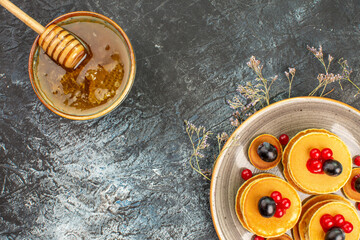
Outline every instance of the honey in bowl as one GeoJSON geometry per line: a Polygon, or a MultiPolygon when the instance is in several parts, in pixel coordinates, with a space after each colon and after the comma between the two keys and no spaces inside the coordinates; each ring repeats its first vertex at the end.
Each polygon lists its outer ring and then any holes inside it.
{"type": "Polygon", "coordinates": [[[90,46],[91,58],[87,61],[83,63],[74,70],[67,70],[61,67],[46,55],[42,49],[37,48],[34,54],[32,67],[33,77],[32,83],[37,94],[41,100],[49,105],[48,107],[56,113],[65,113],[65,117],[72,118],[71,116],[85,116],[84,120],[92,118],[87,116],[101,116],[100,112],[110,108],[114,108],[114,103],[120,103],[119,98],[125,98],[124,91],[131,87],[134,73],[134,62],[132,54],[129,53],[128,44],[113,25],[101,18],[85,15],[87,16],[74,16],[57,23],[58,25],[75,34],[90,46]]]}

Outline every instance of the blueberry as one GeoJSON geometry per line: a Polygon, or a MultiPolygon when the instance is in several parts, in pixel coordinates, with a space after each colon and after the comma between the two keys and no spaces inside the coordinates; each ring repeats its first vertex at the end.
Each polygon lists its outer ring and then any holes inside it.
{"type": "Polygon", "coordinates": [[[354,185],[355,190],[360,193],[360,178],[357,178],[354,185]]]}
{"type": "Polygon", "coordinates": [[[329,159],[331,160],[327,160],[323,163],[323,167],[322,168],[325,173],[330,176],[334,176],[334,177],[338,176],[342,173],[343,167],[342,169],[342,165],[339,161],[335,160],[333,160],[329,159]]]}
{"type": "Polygon", "coordinates": [[[325,236],[325,240],[345,240],[345,234],[343,230],[339,227],[334,227],[327,231],[327,232],[325,236]]]}
{"type": "Polygon", "coordinates": [[[267,142],[262,142],[264,143],[260,144],[257,150],[257,152],[259,156],[263,161],[268,162],[272,162],[276,160],[278,153],[276,148],[271,144],[267,142]]]}
{"type": "Polygon", "coordinates": [[[266,197],[268,196],[261,198],[258,203],[258,207],[260,214],[264,217],[268,218],[273,217],[276,211],[276,204],[274,200],[270,197],[266,197]]]}

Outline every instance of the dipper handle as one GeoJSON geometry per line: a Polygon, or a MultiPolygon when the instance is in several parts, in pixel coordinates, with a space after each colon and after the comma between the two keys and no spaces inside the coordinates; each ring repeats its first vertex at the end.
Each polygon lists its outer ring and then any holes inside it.
{"type": "Polygon", "coordinates": [[[74,35],[68,31],[60,27],[53,24],[46,28],[45,28],[39,23],[24,12],[8,0],[0,0],[0,4],[15,16],[40,35],[39,40],[39,45],[46,53],[50,57],[56,62],[64,67],[68,69],[74,69],[84,60],[89,56],[89,49],[87,45],[82,41],[74,35]]]}

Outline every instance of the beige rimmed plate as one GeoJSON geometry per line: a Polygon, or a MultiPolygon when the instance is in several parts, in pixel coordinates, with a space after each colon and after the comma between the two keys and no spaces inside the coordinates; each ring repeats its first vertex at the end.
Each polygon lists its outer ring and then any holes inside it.
{"type": "MultiPolygon", "coordinates": [[[[341,102],[325,98],[313,97],[302,97],[298,98],[292,98],[275,103],[259,111],[253,115],[238,127],[228,140],[219,156],[215,165],[212,177],[210,193],[210,205],[214,226],[220,240],[237,240],[241,239],[246,240],[250,239],[253,235],[243,228],[236,216],[235,207],[235,199],[237,191],[243,182],[241,178],[241,169],[248,168],[252,170],[254,174],[261,172],[268,172],[283,177],[282,173],[281,164],[279,166],[267,171],[260,171],[254,168],[249,161],[247,156],[247,152],[250,142],[258,135],[267,133],[278,137],[282,133],[288,134],[290,138],[300,131],[311,128],[322,128],[330,131],[339,136],[348,146],[352,156],[356,155],[360,153],[360,133],[358,130],[360,126],[360,111],[352,107],[341,102]]],[[[305,199],[308,195],[299,192],[301,199],[305,199]]],[[[339,191],[337,194],[342,195],[339,191]]]]}

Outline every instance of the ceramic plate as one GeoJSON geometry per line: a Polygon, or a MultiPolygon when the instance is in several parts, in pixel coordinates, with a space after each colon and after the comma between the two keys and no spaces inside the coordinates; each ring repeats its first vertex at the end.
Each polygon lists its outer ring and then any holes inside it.
{"type": "MultiPolygon", "coordinates": [[[[268,133],[277,137],[283,133],[288,134],[290,138],[300,131],[305,129],[314,128],[322,128],[331,131],[340,137],[348,146],[352,156],[360,154],[360,131],[358,130],[360,125],[360,112],[352,107],[340,102],[325,98],[309,97],[303,97],[299,98],[293,98],[273,104],[257,112],[238,127],[228,140],[218,158],[214,168],[211,185],[210,194],[210,204],[213,221],[217,233],[220,240],[238,240],[240,239],[247,240],[254,236],[243,228],[237,218],[235,211],[235,199],[237,191],[243,182],[241,175],[242,168],[250,168],[254,174],[261,172],[251,165],[247,156],[247,151],[250,143],[257,135],[268,133]]],[[[267,172],[283,177],[281,164],[267,172]]],[[[303,198],[309,195],[301,194],[299,195],[303,198]]]]}

